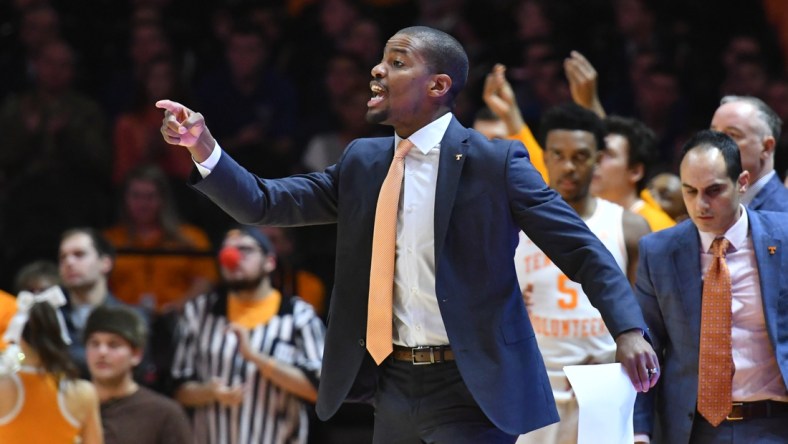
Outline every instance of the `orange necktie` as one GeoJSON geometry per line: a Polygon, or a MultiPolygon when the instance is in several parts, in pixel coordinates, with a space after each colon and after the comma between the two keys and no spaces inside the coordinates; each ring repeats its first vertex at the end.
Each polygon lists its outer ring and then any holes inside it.
{"type": "Polygon", "coordinates": [[[398,145],[388,173],[381,188],[378,199],[375,216],[370,276],[366,345],[370,354],[378,365],[393,351],[392,333],[393,311],[392,313],[395,262],[396,251],[397,215],[404,170],[404,158],[414,145],[408,139],[402,139],[398,145]]]}
{"type": "Polygon", "coordinates": [[[731,338],[731,280],[725,257],[730,242],[723,238],[718,238],[713,241],[711,248],[714,258],[704,278],[703,286],[699,362],[698,411],[711,425],[716,426],[726,419],[732,408],[732,384],[733,370],[731,338]]]}

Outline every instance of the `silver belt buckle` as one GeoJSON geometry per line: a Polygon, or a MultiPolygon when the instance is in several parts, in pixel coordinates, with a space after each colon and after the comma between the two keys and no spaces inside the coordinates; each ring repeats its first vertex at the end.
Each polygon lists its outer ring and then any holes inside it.
{"type": "Polygon", "coordinates": [[[415,347],[411,349],[412,364],[415,365],[425,365],[434,364],[435,362],[434,349],[429,346],[418,346],[420,347],[415,347]],[[420,362],[416,362],[416,354],[422,351],[426,351],[429,350],[430,357],[430,361],[420,362]]]}
{"type": "Polygon", "coordinates": [[[740,408],[744,405],[743,404],[742,402],[733,402],[732,405],[731,412],[730,414],[726,416],[726,420],[731,421],[739,421],[744,419],[743,413],[743,408],[740,408]],[[738,416],[732,416],[735,410],[735,407],[740,407],[739,412],[738,416]]]}

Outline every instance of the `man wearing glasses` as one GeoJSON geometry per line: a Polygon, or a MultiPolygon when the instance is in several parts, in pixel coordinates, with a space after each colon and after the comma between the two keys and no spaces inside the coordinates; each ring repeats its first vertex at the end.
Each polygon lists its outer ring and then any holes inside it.
{"type": "Polygon", "coordinates": [[[194,434],[200,443],[231,442],[242,444],[249,443],[306,442],[308,428],[306,402],[315,402],[322,359],[325,328],[310,304],[297,297],[285,298],[271,285],[270,274],[277,266],[271,243],[259,230],[243,227],[227,231],[219,255],[222,283],[216,291],[193,299],[186,304],[179,326],[180,334],[172,371],[176,384],[175,399],[186,407],[194,409],[194,434]]]}

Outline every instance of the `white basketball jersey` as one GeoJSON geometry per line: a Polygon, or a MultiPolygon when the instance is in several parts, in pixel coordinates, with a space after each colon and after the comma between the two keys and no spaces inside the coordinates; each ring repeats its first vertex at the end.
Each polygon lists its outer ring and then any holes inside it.
{"type": "MultiPolygon", "coordinates": [[[[598,310],[593,307],[579,284],[568,279],[552,262],[524,233],[520,231],[520,241],[515,253],[515,265],[521,290],[531,285],[533,289],[532,305],[528,309],[540,349],[548,369],[559,370],[564,366],[592,362],[612,362],[615,352],[615,343],[608,331],[598,310]]],[[[627,258],[622,225],[623,207],[597,197],[595,213],[586,222],[591,231],[597,236],[612,254],[622,271],[626,274],[627,258]]]]}

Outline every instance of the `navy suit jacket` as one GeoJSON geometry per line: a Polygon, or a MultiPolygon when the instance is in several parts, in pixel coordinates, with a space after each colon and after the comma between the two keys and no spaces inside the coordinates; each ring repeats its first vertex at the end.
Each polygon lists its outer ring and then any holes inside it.
{"type": "Polygon", "coordinates": [[[788,212],[788,188],[780,181],[779,176],[775,174],[758,193],[750,203],[747,208],[765,211],[788,212]]]}
{"type": "MultiPolygon", "coordinates": [[[[702,275],[700,259],[700,240],[697,228],[689,219],[673,227],[650,234],[641,239],[636,288],[636,293],[650,329],[651,339],[661,360],[662,376],[656,387],[645,394],[638,394],[635,407],[635,432],[651,433],[653,443],[685,444],[689,442],[696,410],[698,383],[698,361],[700,334],[702,275]]],[[[750,232],[757,261],[766,327],[784,382],[788,384],[788,278],[788,219],[784,214],[747,210],[750,232]],[[771,255],[769,247],[776,247],[775,253],[771,255]]]]}
{"type": "MultiPolygon", "coordinates": [[[[521,142],[488,140],[478,132],[464,128],[453,118],[441,142],[434,215],[436,297],[461,376],[482,410],[497,427],[511,434],[520,434],[558,421],[552,393],[516,278],[513,256],[518,240],[518,230],[523,229],[571,279],[581,282],[614,336],[631,328],[646,328],[643,318],[630,286],[608,251],[557,193],[546,186],[539,173],[533,167],[521,142]]],[[[367,305],[374,216],[379,191],[393,157],[394,137],[355,140],[349,144],[338,163],[321,172],[270,180],[258,178],[235,163],[226,153],[205,180],[195,176],[195,186],[241,223],[273,225],[337,224],[337,241],[335,283],[330,302],[323,366],[316,410],[321,420],[331,417],[345,400],[375,393],[376,370],[365,348],[367,305]]]]}

